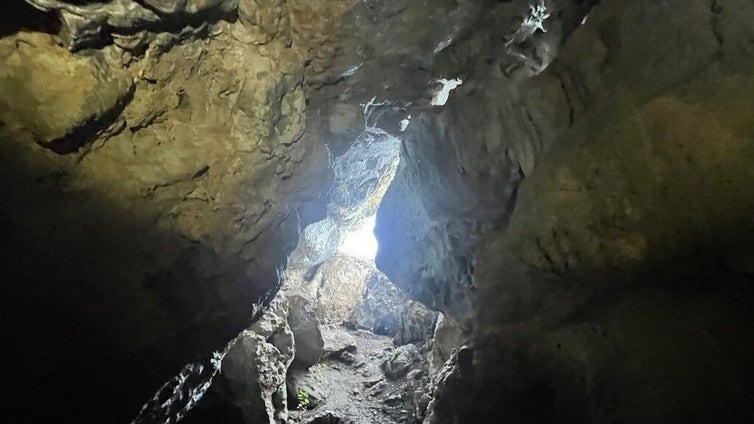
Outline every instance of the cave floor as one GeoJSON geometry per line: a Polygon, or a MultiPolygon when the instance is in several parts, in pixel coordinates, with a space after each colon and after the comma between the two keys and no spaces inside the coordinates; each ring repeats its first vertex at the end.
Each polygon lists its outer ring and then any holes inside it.
{"type": "MultiPolygon", "coordinates": [[[[325,341],[325,354],[321,362],[303,372],[303,378],[311,384],[314,380],[314,390],[324,394],[324,399],[312,409],[300,409],[291,411],[290,421],[294,423],[349,423],[358,424],[375,423],[380,424],[413,422],[412,404],[407,397],[407,385],[412,384],[414,379],[411,373],[401,378],[388,379],[381,365],[397,352],[390,337],[377,335],[363,330],[353,331],[341,326],[322,326],[322,334],[325,341]]],[[[312,404],[316,403],[312,398],[312,404]]]]}

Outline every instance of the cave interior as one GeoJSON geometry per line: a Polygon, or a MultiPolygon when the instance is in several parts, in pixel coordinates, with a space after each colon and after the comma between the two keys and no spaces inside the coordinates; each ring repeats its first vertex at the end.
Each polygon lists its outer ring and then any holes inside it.
{"type": "Polygon", "coordinates": [[[754,1],[738,0],[5,0],[0,7],[0,249],[3,308],[2,337],[15,365],[5,366],[6,422],[188,424],[754,423],[754,1]]]}

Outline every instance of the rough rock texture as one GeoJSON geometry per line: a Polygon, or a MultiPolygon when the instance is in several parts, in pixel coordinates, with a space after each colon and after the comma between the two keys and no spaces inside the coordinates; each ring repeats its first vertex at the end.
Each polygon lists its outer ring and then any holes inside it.
{"type": "Polygon", "coordinates": [[[288,369],[294,358],[294,337],[288,322],[288,304],[286,299],[281,296],[272,301],[269,309],[260,320],[243,332],[223,360],[222,376],[233,395],[232,400],[243,410],[245,423],[259,422],[282,423],[287,421],[287,405],[286,376],[288,369]]]}
{"type": "Polygon", "coordinates": [[[4,64],[0,74],[0,83],[4,90],[0,103],[0,121],[9,127],[9,131],[29,131],[36,142],[58,153],[65,153],[75,150],[98,136],[97,132],[105,129],[114,121],[131,98],[134,87],[133,81],[127,73],[109,69],[100,56],[74,57],[56,45],[52,36],[43,33],[23,32],[16,36],[0,39],[0,55],[4,64]]]}
{"type": "Polygon", "coordinates": [[[471,339],[471,335],[463,331],[463,329],[449,317],[440,314],[436,321],[436,325],[432,337],[432,349],[429,358],[429,373],[432,378],[439,372],[444,365],[451,357],[454,351],[461,346],[469,345],[471,339]]]}
{"type": "Polygon", "coordinates": [[[310,370],[297,368],[289,369],[287,377],[287,389],[290,409],[310,409],[315,408],[323,404],[330,395],[332,389],[329,382],[322,373],[320,366],[316,366],[310,370]]]}
{"type": "Polygon", "coordinates": [[[399,346],[411,343],[417,344],[421,344],[431,340],[433,335],[438,317],[438,313],[429,310],[420,303],[408,300],[404,300],[400,316],[399,325],[398,330],[393,339],[395,344],[399,346]]]}
{"type": "MultiPolygon", "coordinates": [[[[145,0],[141,1],[127,0],[112,0],[108,2],[82,2],[74,0],[27,0],[36,8],[58,15],[61,23],[59,35],[69,49],[74,50],[89,47],[101,47],[105,40],[111,40],[116,44],[123,43],[134,46],[144,47],[150,43],[146,40],[152,35],[147,32],[162,27],[178,30],[191,25],[199,26],[223,18],[231,17],[240,0],[145,0]]],[[[241,0],[241,4],[252,3],[252,0],[241,0]]]]}
{"type": "Polygon", "coordinates": [[[437,317],[437,313],[431,311],[419,303],[408,299],[381,271],[375,270],[368,278],[362,297],[352,310],[346,323],[349,327],[367,330],[377,334],[394,336],[393,340],[396,345],[401,345],[409,343],[422,343],[431,339],[437,317]]]}
{"type": "Polygon", "coordinates": [[[315,313],[314,306],[310,300],[303,296],[289,293],[283,293],[289,304],[288,323],[294,336],[295,344],[295,360],[294,364],[299,367],[306,368],[319,362],[320,358],[324,351],[324,343],[320,329],[320,322],[315,313]]]}
{"type": "MultiPolygon", "coordinates": [[[[333,184],[328,194],[327,217],[305,228],[296,249],[292,253],[285,279],[293,286],[307,286],[321,265],[334,257],[348,232],[359,228],[366,219],[373,217],[382,198],[395,173],[399,160],[399,140],[380,129],[368,127],[366,120],[371,112],[365,107],[366,117],[359,118],[360,126],[356,129],[362,133],[350,140],[353,144],[342,154],[334,156],[328,144],[328,160],[334,176],[333,184]]],[[[334,114],[333,119],[337,119],[339,114],[334,114]]]]}
{"type": "MultiPolygon", "coordinates": [[[[454,320],[466,334],[474,327],[474,382],[462,388],[475,393],[468,422],[735,422],[752,420],[751,364],[754,328],[746,315],[752,304],[751,283],[752,219],[752,122],[750,117],[752,53],[751,3],[742,1],[613,1],[602,1],[585,17],[591,2],[545,2],[553,16],[544,23],[550,35],[534,32],[528,44],[494,50],[488,20],[499,19],[518,2],[491,7],[477,21],[478,29],[449,46],[439,58],[445,77],[463,76],[464,81],[441,110],[413,110],[400,167],[378,213],[377,233],[381,248],[376,264],[400,287],[454,320]],[[529,50],[540,60],[508,66],[510,58],[529,50]]],[[[448,405],[460,395],[451,388],[434,401],[448,405]]],[[[450,412],[439,415],[441,422],[452,422],[450,412]]]]}
{"type": "Polygon", "coordinates": [[[302,288],[314,300],[315,312],[321,323],[326,324],[341,324],[347,321],[352,311],[362,297],[365,289],[368,277],[375,271],[373,265],[366,261],[358,258],[338,254],[321,265],[312,279],[298,284],[305,284],[302,288]]]}
{"type": "Polygon", "coordinates": [[[474,393],[472,389],[474,380],[473,357],[473,349],[467,346],[460,346],[454,350],[449,358],[432,378],[429,389],[432,399],[426,407],[426,415],[423,422],[428,424],[447,423],[457,423],[473,422],[469,417],[473,415],[473,410],[470,406],[475,405],[474,393]]]}
{"type": "Polygon", "coordinates": [[[348,319],[348,325],[353,327],[371,331],[377,334],[394,336],[400,329],[401,312],[406,299],[395,285],[390,282],[384,274],[379,271],[375,270],[368,278],[362,297],[354,307],[348,319]]]}
{"type": "MultiPolygon", "coordinates": [[[[477,284],[474,279],[477,241],[482,233],[499,230],[504,224],[513,204],[519,181],[533,170],[536,155],[558,129],[568,124],[567,103],[558,78],[540,75],[535,83],[526,77],[533,75],[529,66],[523,66],[521,53],[513,53],[503,41],[520,29],[522,20],[529,10],[527,2],[514,1],[483,4],[456,3],[449,13],[457,32],[434,50],[444,46],[427,68],[431,73],[425,79],[462,76],[464,83],[453,92],[445,107],[431,107],[425,98],[408,109],[412,117],[405,135],[401,164],[378,212],[376,231],[381,248],[376,260],[379,269],[415,299],[454,318],[466,331],[470,331],[474,317],[477,284]]],[[[543,56],[536,51],[557,44],[588,9],[591,2],[548,3],[554,17],[546,22],[547,33],[537,32],[526,40],[531,58],[543,56]]]]}
{"type": "MultiPolygon", "coordinates": [[[[426,382],[425,363],[417,357],[411,363],[412,371],[394,379],[387,379],[381,365],[386,360],[392,357],[396,351],[389,337],[376,335],[365,331],[349,331],[340,326],[324,326],[322,330],[327,343],[326,350],[333,352],[348,352],[348,362],[343,355],[326,355],[322,362],[305,371],[296,372],[294,376],[289,375],[289,395],[302,389],[306,391],[310,400],[316,398],[316,404],[290,411],[290,420],[294,423],[330,422],[360,424],[380,424],[413,423],[414,398],[426,382]],[[325,421],[326,416],[335,421],[325,421]]],[[[294,409],[299,405],[290,405],[294,409]]]]}
{"type": "Polygon", "coordinates": [[[420,354],[418,349],[412,344],[406,344],[395,349],[381,366],[387,378],[393,380],[398,379],[406,375],[412,368],[417,366],[420,362],[420,354]]]}
{"type": "MultiPolygon", "coordinates": [[[[43,29],[56,34],[56,26],[36,28],[19,19],[18,27],[5,28],[0,43],[0,174],[5,182],[2,198],[2,258],[14,258],[2,270],[8,318],[3,320],[3,337],[20,352],[23,375],[12,379],[19,405],[43,398],[48,408],[27,408],[29,421],[45,422],[62,418],[79,422],[126,422],[136,416],[141,404],[187,363],[207,358],[252,321],[253,305],[270,299],[301,227],[325,215],[325,194],[330,184],[326,147],[314,128],[306,136],[305,81],[307,62],[316,51],[308,31],[323,29],[333,47],[339,43],[335,28],[324,30],[319,15],[340,10],[322,2],[306,5],[308,12],[295,17],[301,27],[293,31],[291,18],[280,21],[263,44],[236,40],[234,29],[253,21],[223,20],[212,12],[235,2],[44,2],[52,10],[97,8],[100,12],[77,14],[83,26],[97,31],[76,33],[84,40],[91,35],[107,45],[71,53],[46,34],[17,32],[19,28],[43,29]],[[125,9],[107,10],[126,3],[132,8],[150,8],[159,21],[131,20],[125,9]],[[120,387],[117,393],[99,388],[120,387]],[[295,40],[306,39],[305,48],[295,40]]],[[[3,10],[4,25],[14,19],[3,10]]],[[[285,11],[290,14],[296,2],[288,2],[285,11]]]]}
{"type": "MultiPolygon", "coordinates": [[[[0,235],[6,307],[1,333],[18,357],[10,404],[20,404],[29,422],[127,422],[150,395],[186,364],[205,358],[244,329],[279,288],[280,273],[306,224],[328,217],[310,229],[291,260],[291,280],[311,281],[325,266],[344,230],[373,210],[391,168],[400,152],[401,163],[378,211],[379,268],[409,296],[445,316],[437,330],[433,362],[453,360],[452,346],[473,334],[473,373],[438,372],[448,384],[434,391],[430,412],[436,419],[475,422],[750,422],[754,416],[752,300],[752,122],[754,7],[749,0],[574,0],[512,1],[402,0],[356,2],[329,0],[28,0],[38,9],[3,8],[0,37],[0,176],[3,182],[0,235]],[[429,105],[440,78],[463,80],[440,108],[429,105]]],[[[359,356],[346,349],[329,359],[356,368],[359,356]]],[[[389,399],[398,411],[408,403],[397,393],[389,399]]],[[[424,408],[430,394],[411,390],[424,408]]]]}
{"type": "Polygon", "coordinates": [[[478,274],[481,300],[475,338],[480,392],[486,395],[480,415],[508,417],[514,421],[560,422],[625,420],[634,422],[745,421],[752,419],[751,355],[754,350],[754,328],[746,311],[752,310],[751,268],[740,264],[751,263],[754,234],[751,157],[754,152],[754,122],[746,111],[754,89],[751,48],[752,30],[743,31],[742,15],[754,12],[747,2],[717,2],[711,11],[708,2],[613,2],[604,2],[564,47],[561,71],[579,111],[573,127],[559,136],[529,179],[521,187],[515,213],[504,237],[493,237],[483,245],[478,274]],[[590,61],[577,60],[588,50],[601,53],[590,61]],[[635,59],[638,51],[645,57],[640,67],[635,59]],[[494,381],[517,381],[511,384],[489,385],[494,381]],[[537,401],[537,409],[521,407],[537,401]]]}

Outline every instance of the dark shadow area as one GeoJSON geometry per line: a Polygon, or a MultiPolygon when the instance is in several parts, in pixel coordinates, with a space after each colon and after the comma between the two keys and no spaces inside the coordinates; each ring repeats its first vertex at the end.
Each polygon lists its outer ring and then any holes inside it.
{"type": "Polygon", "coordinates": [[[202,400],[181,422],[183,424],[212,424],[216,423],[229,424],[243,424],[243,415],[242,410],[227,400],[231,395],[228,393],[225,397],[219,393],[224,389],[217,389],[221,385],[222,379],[218,379],[207,393],[202,400]]]}
{"type": "MultiPolygon", "coordinates": [[[[3,303],[2,336],[10,361],[4,382],[8,390],[6,417],[23,417],[22,422],[130,423],[145,402],[188,362],[204,361],[250,323],[252,304],[262,298],[277,280],[263,271],[247,274],[248,264],[219,255],[212,247],[157,228],[154,222],[145,222],[138,214],[137,202],[130,211],[122,210],[96,194],[63,192],[66,175],[57,171],[46,176],[23,166],[8,140],[0,140],[0,177],[5,182],[0,190],[0,255],[4,264],[0,271],[3,303]]],[[[48,154],[40,147],[40,155],[48,154]]]]}
{"type": "Polygon", "coordinates": [[[60,23],[55,16],[41,11],[31,6],[23,0],[4,0],[0,8],[0,37],[4,37],[18,32],[24,30],[50,33],[55,35],[59,30],[60,23]]]}
{"type": "Polygon", "coordinates": [[[626,416],[632,422],[752,422],[754,414],[750,401],[754,396],[754,275],[750,264],[745,263],[754,251],[754,239],[745,231],[726,231],[718,240],[701,240],[674,254],[632,270],[593,271],[591,277],[567,278],[538,270],[510,267],[510,274],[500,278],[517,279],[535,287],[530,293],[550,293],[533,300],[539,310],[563,310],[555,318],[544,321],[523,317],[520,322],[495,322],[494,311],[488,311],[478,325],[497,329],[497,337],[488,336],[475,348],[482,353],[476,364],[475,400],[477,405],[462,422],[552,423],[605,422],[617,416],[626,416]],[[631,411],[621,410],[629,393],[642,401],[631,411]],[[571,355],[574,350],[595,361],[576,362],[571,355]],[[578,294],[592,286],[589,296],[578,294]],[[552,340],[552,346],[545,345],[542,340],[552,340]],[[540,286],[559,287],[543,290],[540,286]]]}

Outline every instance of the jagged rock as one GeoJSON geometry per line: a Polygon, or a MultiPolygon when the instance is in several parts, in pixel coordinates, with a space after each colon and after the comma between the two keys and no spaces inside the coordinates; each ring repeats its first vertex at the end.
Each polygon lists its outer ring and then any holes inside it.
{"type": "Polygon", "coordinates": [[[294,358],[294,343],[293,334],[287,322],[287,301],[281,296],[274,300],[259,321],[243,332],[223,360],[222,375],[233,395],[232,401],[244,411],[244,421],[248,423],[266,422],[273,423],[281,423],[287,421],[287,407],[286,376],[288,369],[294,358]]]}
{"type": "MultiPolygon", "coordinates": [[[[94,31],[80,36],[115,43],[98,51],[96,42],[73,54],[54,44],[61,41],[47,34],[15,32],[12,16],[3,5],[0,141],[0,174],[14,181],[4,196],[3,218],[4,258],[12,255],[10,246],[27,253],[2,271],[13,305],[11,328],[22,324],[30,331],[18,334],[13,344],[29,347],[28,361],[62,369],[61,377],[71,382],[67,395],[93,407],[82,409],[68,399],[53,396],[59,389],[41,382],[49,371],[43,366],[33,370],[16,384],[19,399],[31,399],[28,393],[55,400],[57,408],[37,409],[31,421],[47,422],[52,411],[82,422],[131,421],[157,388],[183,366],[218,350],[248,325],[254,303],[264,303],[278,286],[280,271],[294,247],[300,228],[324,216],[325,202],[321,195],[329,187],[327,153],[319,137],[298,144],[306,124],[303,80],[305,53],[278,36],[262,47],[239,43],[228,34],[228,23],[204,24],[217,17],[210,13],[171,22],[140,20],[149,30],[124,22],[122,34],[97,19],[102,15],[116,24],[122,16],[108,9],[124,2],[75,2],[70,8],[101,8],[102,13],[81,16],[94,31]],[[64,134],[81,122],[95,134],[77,133],[64,139],[85,146],[67,155],[56,155],[34,143],[64,134]],[[122,388],[116,411],[109,408],[111,393],[90,389],[88,381],[95,378],[110,381],[122,388]],[[54,333],[49,330],[48,314],[65,315],[66,325],[54,333]],[[76,341],[81,333],[98,339],[98,350],[76,341]],[[14,76],[13,87],[6,88],[6,74],[32,67],[28,73],[14,76]],[[38,333],[50,333],[44,349],[36,349],[38,333]],[[33,296],[25,292],[30,280],[36,282],[33,296]],[[50,93],[37,106],[36,93],[50,93]],[[46,296],[64,287],[63,297],[46,296]],[[124,51],[131,55],[131,61],[119,60],[124,51]],[[6,95],[19,94],[6,106],[6,95]]],[[[146,3],[127,2],[136,9],[146,3]]],[[[54,32],[55,25],[39,29],[54,32]]]]}
{"type": "Polygon", "coordinates": [[[324,350],[323,357],[334,358],[339,358],[346,354],[354,354],[357,350],[356,342],[347,332],[337,331],[327,331],[323,333],[324,345],[324,350]]]}
{"type": "Polygon", "coordinates": [[[239,0],[141,0],[147,5],[163,14],[176,14],[180,13],[187,14],[195,14],[204,13],[209,10],[216,9],[226,12],[234,10],[237,6],[239,0]]]}
{"type": "Polygon", "coordinates": [[[347,323],[350,327],[362,329],[378,334],[394,336],[394,343],[398,345],[428,341],[431,337],[434,329],[437,313],[431,311],[418,302],[411,301],[392,284],[383,273],[376,271],[369,278],[362,299],[356,304],[351,313],[347,323]]]}
{"type": "Polygon", "coordinates": [[[69,153],[92,141],[114,122],[133,95],[134,87],[133,80],[124,72],[114,72],[98,57],[77,57],[57,45],[51,35],[23,32],[0,40],[0,55],[3,59],[3,66],[0,70],[0,120],[15,133],[30,132],[37,143],[58,153],[69,153]]]}
{"type": "Polygon", "coordinates": [[[446,424],[461,422],[467,422],[471,412],[469,406],[473,404],[473,350],[467,346],[463,346],[456,349],[440,370],[433,378],[430,385],[431,399],[426,408],[426,417],[423,422],[430,424],[446,424]]]}
{"type": "Polygon", "coordinates": [[[177,33],[190,24],[201,25],[203,20],[215,21],[222,17],[227,17],[236,10],[238,0],[145,0],[141,3],[131,0],[112,0],[108,2],[84,3],[72,1],[52,0],[25,0],[38,9],[59,14],[62,23],[59,36],[70,50],[77,50],[88,47],[101,47],[102,42],[111,36],[115,39],[129,36],[147,28],[158,33],[161,26],[166,30],[171,30],[177,33]]]}
{"type": "Polygon", "coordinates": [[[323,324],[341,324],[347,320],[353,309],[362,297],[366,284],[367,278],[374,270],[374,266],[364,260],[344,255],[337,255],[320,266],[312,280],[296,283],[314,299],[316,304],[315,309],[317,316],[323,324]]]}
{"type": "Polygon", "coordinates": [[[421,360],[419,351],[414,344],[407,344],[396,348],[391,354],[389,358],[382,364],[382,368],[387,378],[393,380],[403,377],[411,370],[419,364],[421,360]]]}
{"type": "Polygon", "coordinates": [[[751,253],[754,227],[748,210],[754,209],[753,170],[740,156],[754,148],[752,115],[736,113],[754,91],[751,44],[727,41],[720,21],[748,20],[740,12],[751,11],[749,2],[716,3],[696,1],[642,2],[602,1],[562,48],[560,58],[549,68],[563,79],[572,125],[552,138],[552,147],[538,157],[536,167],[519,188],[514,209],[504,235],[490,233],[477,247],[478,319],[474,328],[476,421],[551,422],[669,422],[706,421],[735,422],[754,416],[753,397],[751,360],[739,355],[741,343],[750,345],[754,329],[746,311],[751,309],[750,279],[727,265],[751,253]],[[709,337],[709,327],[724,328],[732,343],[709,337]]]}
{"type": "Polygon", "coordinates": [[[234,26],[234,35],[243,41],[248,43],[259,44],[264,44],[270,41],[283,29],[290,31],[288,24],[288,13],[283,0],[239,0],[238,9],[238,14],[239,20],[245,31],[242,31],[234,26]]]}
{"type": "Polygon", "coordinates": [[[296,408],[301,408],[312,409],[323,403],[329,395],[330,389],[328,382],[321,378],[316,366],[309,370],[295,369],[290,369],[287,378],[287,385],[289,404],[296,408]],[[298,398],[300,394],[308,399],[308,405],[305,406],[301,405],[298,398]]]}
{"type": "MultiPolygon", "coordinates": [[[[751,118],[754,3],[749,0],[601,0],[553,1],[411,1],[258,0],[245,2],[238,11],[232,0],[29,0],[49,13],[32,28],[58,33],[77,61],[104,63],[103,75],[125,74],[134,96],[117,118],[97,120],[93,137],[74,137],[76,154],[56,155],[36,145],[34,131],[17,115],[0,122],[0,180],[4,181],[0,257],[7,258],[2,277],[10,332],[2,338],[20,354],[22,377],[7,382],[19,399],[33,403],[44,398],[46,408],[22,407],[28,422],[127,422],[156,387],[186,363],[208,354],[247,326],[253,303],[268,299],[302,228],[323,217],[329,191],[339,201],[329,209],[331,224],[354,224],[377,205],[372,188],[387,185],[369,170],[385,168],[374,155],[348,156],[335,168],[338,184],[352,174],[361,184],[330,190],[330,166],[362,133],[362,103],[385,102],[364,124],[399,132],[397,120],[412,117],[400,140],[385,150],[401,153],[401,163],[378,215],[379,267],[403,290],[474,334],[475,378],[472,399],[438,394],[438,399],[463,400],[471,422],[750,422],[752,417],[752,331],[751,118]],[[431,80],[464,78],[443,107],[429,107],[431,80]],[[549,9],[541,30],[520,31],[532,6],[549,9]],[[120,390],[91,390],[97,380],[120,390]]],[[[2,26],[12,51],[38,47],[25,44],[4,1],[2,26]]],[[[332,252],[332,245],[312,255],[302,273],[312,277],[332,252]]],[[[360,138],[356,150],[393,140],[372,128],[360,138]]],[[[446,357],[450,343],[438,341],[438,358],[446,357]]],[[[119,103],[108,97],[92,114],[119,103]]],[[[325,228],[325,241],[342,235],[325,228]]]]}
{"type": "Polygon", "coordinates": [[[329,411],[325,411],[312,419],[308,424],[348,424],[352,422],[350,420],[346,420],[339,416],[335,412],[329,411]]]}
{"type": "Polygon", "coordinates": [[[410,343],[421,343],[431,340],[436,324],[438,313],[430,310],[420,303],[413,301],[406,301],[401,311],[399,331],[392,340],[397,345],[404,345],[410,343]]]}
{"type": "Polygon", "coordinates": [[[307,287],[312,296],[318,299],[323,295],[327,299],[332,297],[331,289],[320,289],[312,279],[318,278],[320,282],[326,276],[317,276],[323,272],[339,272],[343,275],[335,279],[340,284],[345,283],[341,279],[345,278],[352,282],[344,292],[347,296],[338,301],[344,304],[337,308],[336,315],[324,318],[328,322],[343,322],[356,303],[355,291],[360,298],[366,278],[374,268],[356,259],[338,258],[336,253],[349,230],[356,229],[367,219],[373,216],[382,197],[394,174],[399,161],[399,141],[389,134],[376,128],[366,131],[365,124],[358,128],[361,133],[356,140],[349,139],[350,147],[336,157],[328,146],[328,154],[334,177],[333,186],[328,196],[327,217],[305,229],[300,242],[292,254],[289,269],[285,272],[290,285],[307,287]],[[345,277],[345,269],[359,270],[359,274],[345,277]]]}
{"type": "Polygon", "coordinates": [[[391,283],[383,273],[376,271],[369,277],[362,297],[352,310],[347,323],[353,327],[371,331],[376,334],[388,335],[393,336],[400,330],[401,314],[407,301],[395,285],[391,283]]]}
{"type": "Polygon", "coordinates": [[[287,293],[286,297],[289,303],[288,322],[294,337],[295,343],[295,358],[294,365],[303,368],[307,368],[317,363],[320,359],[324,351],[324,341],[319,326],[319,322],[313,310],[313,306],[310,300],[303,296],[289,293],[287,293]]]}
{"type": "Polygon", "coordinates": [[[430,376],[434,377],[451,357],[454,351],[458,348],[469,343],[471,336],[470,331],[462,329],[453,319],[442,314],[439,314],[432,339],[432,349],[429,356],[429,370],[430,376]]]}

